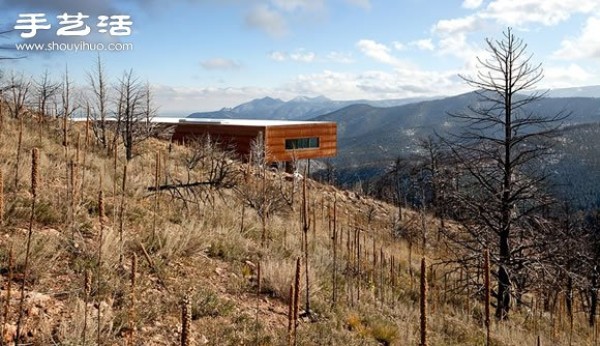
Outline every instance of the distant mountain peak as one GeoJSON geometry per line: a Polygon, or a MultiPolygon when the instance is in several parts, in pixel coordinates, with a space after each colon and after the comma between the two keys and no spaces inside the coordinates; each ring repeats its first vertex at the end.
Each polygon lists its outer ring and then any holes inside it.
{"type": "Polygon", "coordinates": [[[280,103],[284,103],[285,102],[278,98],[274,98],[269,96],[265,96],[265,97],[251,101],[248,103],[257,102],[257,101],[260,102],[280,103]]]}
{"type": "Polygon", "coordinates": [[[270,110],[275,109],[286,103],[280,99],[267,96],[259,99],[255,99],[251,101],[237,106],[232,109],[233,113],[263,112],[266,110],[270,110]]]}
{"type": "Polygon", "coordinates": [[[195,113],[190,116],[195,117],[219,118],[274,119],[303,120],[314,118],[355,104],[368,105],[372,107],[391,107],[423,100],[425,98],[418,98],[383,100],[348,100],[344,101],[332,100],[322,95],[312,96],[300,95],[286,102],[280,99],[267,96],[255,99],[232,108],[224,108],[216,112],[205,112],[195,113]]]}
{"type": "Polygon", "coordinates": [[[327,102],[331,101],[330,99],[322,95],[320,95],[313,97],[302,95],[300,95],[289,101],[292,102],[327,102]]]}

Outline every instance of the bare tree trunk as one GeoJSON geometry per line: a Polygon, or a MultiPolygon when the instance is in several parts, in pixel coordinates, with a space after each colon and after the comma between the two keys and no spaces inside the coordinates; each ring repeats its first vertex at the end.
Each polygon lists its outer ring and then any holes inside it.
{"type": "Polygon", "coordinates": [[[500,260],[498,274],[498,289],[496,313],[496,318],[500,320],[507,319],[510,308],[510,292],[512,284],[507,267],[509,265],[510,257],[509,239],[508,232],[504,232],[500,234],[500,260]]]}
{"type": "Polygon", "coordinates": [[[590,306],[589,323],[590,327],[594,327],[596,322],[596,314],[598,303],[598,296],[597,281],[597,277],[594,273],[592,280],[590,290],[590,306]]]}
{"type": "Polygon", "coordinates": [[[106,149],[108,144],[107,135],[106,119],[108,110],[107,103],[107,87],[104,69],[100,56],[98,54],[94,73],[88,73],[88,79],[94,93],[97,110],[93,116],[96,121],[94,128],[94,132],[97,140],[104,149],[106,149]]]}
{"type": "Polygon", "coordinates": [[[310,300],[309,277],[309,269],[308,246],[308,233],[310,225],[308,204],[307,181],[308,177],[308,173],[306,170],[303,182],[303,193],[302,218],[303,226],[302,230],[304,235],[304,251],[305,269],[306,291],[305,314],[310,315],[310,300]]]}

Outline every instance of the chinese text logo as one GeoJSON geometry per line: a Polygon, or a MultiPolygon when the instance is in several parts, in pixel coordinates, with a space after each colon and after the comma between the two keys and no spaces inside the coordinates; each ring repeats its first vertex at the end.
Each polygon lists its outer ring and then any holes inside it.
{"type": "MultiPolygon", "coordinates": [[[[55,31],[57,36],[87,36],[93,29],[87,24],[91,22],[90,16],[79,12],[75,14],[64,13],[57,16],[59,28],[55,31]]],[[[112,36],[127,36],[131,34],[131,27],[133,23],[129,15],[98,15],[94,21],[96,29],[98,33],[107,33],[112,36]]],[[[35,36],[39,30],[50,30],[52,26],[48,21],[45,13],[24,13],[20,15],[13,29],[22,31],[20,35],[23,38],[31,38],[35,36]]]]}

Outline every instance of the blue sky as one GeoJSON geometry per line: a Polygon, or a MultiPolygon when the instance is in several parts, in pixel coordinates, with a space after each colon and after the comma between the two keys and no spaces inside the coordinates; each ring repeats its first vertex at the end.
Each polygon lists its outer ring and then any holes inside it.
{"type": "Polygon", "coordinates": [[[231,107],[254,98],[269,96],[289,99],[299,95],[313,96],[323,95],[333,99],[381,99],[455,94],[469,90],[457,74],[472,74],[476,69],[476,56],[485,56],[484,41],[485,37],[499,38],[508,25],[513,27],[516,34],[527,42],[535,61],[543,62],[546,77],[540,87],[551,88],[600,84],[600,2],[596,0],[259,0],[173,0],[166,2],[155,0],[18,0],[0,0],[0,28],[11,29],[22,13],[44,13],[53,26],[30,39],[21,39],[19,30],[0,39],[0,44],[11,47],[17,42],[63,42],[64,37],[56,37],[57,15],[82,13],[91,17],[86,22],[94,32],[98,15],[131,15],[131,35],[118,37],[94,33],[65,41],[73,43],[82,41],[133,43],[133,50],[125,52],[21,52],[22,59],[1,61],[0,68],[7,74],[11,71],[24,71],[35,78],[47,69],[53,78],[60,79],[66,67],[81,89],[85,89],[86,73],[92,69],[96,57],[99,53],[113,82],[126,70],[132,69],[138,77],[151,83],[160,112],[164,114],[180,114],[231,107]]]}

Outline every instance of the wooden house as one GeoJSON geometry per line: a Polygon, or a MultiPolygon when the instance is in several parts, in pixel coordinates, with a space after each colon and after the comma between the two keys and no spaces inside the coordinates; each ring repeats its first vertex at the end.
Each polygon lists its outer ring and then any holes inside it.
{"type": "MultiPolygon", "coordinates": [[[[173,141],[182,142],[201,137],[207,134],[224,144],[231,144],[243,159],[247,159],[250,153],[252,144],[259,136],[263,137],[268,162],[289,162],[295,160],[334,157],[337,152],[337,131],[336,122],[301,121],[266,120],[230,119],[180,118],[177,122],[170,120],[171,124],[175,125],[172,137],[173,141]]],[[[160,123],[163,118],[154,120],[160,123]]]]}

